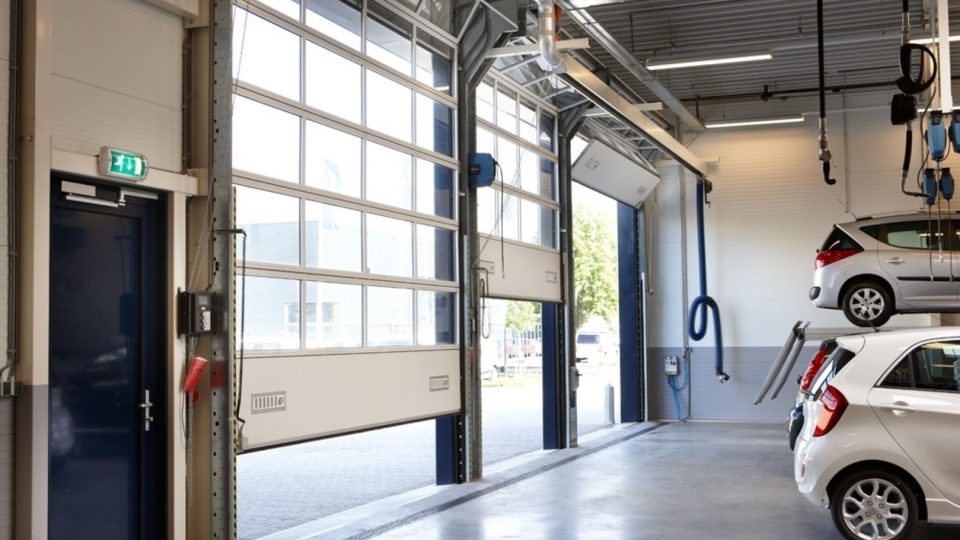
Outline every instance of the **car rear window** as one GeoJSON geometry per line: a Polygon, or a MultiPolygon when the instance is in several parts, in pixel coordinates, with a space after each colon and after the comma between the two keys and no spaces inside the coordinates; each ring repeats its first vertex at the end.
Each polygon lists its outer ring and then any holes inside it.
{"type": "Polygon", "coordinates": [[[581,334],[577,339],[577,344],[600,344],[600,336],[597,334],[581,334]]]}
{"type": "Polygon", "coordinates": [[[818,398],[820,394],[833,378],[845,368],[856,355],[853,351],[840,347],[837,347],[825,362],[822,370],[815,381],[810,390],[811,394],[818,398]]]}
{"type": "Polygon", "coordinates": [[[821,248],[821,251],[830,251],[852,249],[864,249],[860,245],[841,229],[835,226],[821,248]]]}

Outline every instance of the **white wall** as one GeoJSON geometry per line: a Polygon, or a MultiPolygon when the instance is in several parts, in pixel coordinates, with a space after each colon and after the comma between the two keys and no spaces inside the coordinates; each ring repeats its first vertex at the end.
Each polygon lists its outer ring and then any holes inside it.
{"type": "MultiPolygon", "coordinates": [[[[690,146],[701,157],[720,157],[709,169],[714,188],[705,216],[709,292],[722,307],[725,347],[780,346],[795,320],[810,320],[814,326],[847,326],[841,311],[815,309],[806,295],[812,283],[814,257],[833,224],[875,213],[919,209],[919,200],[900,194],[899,177],[903,151],[903,127],[890,125],[886,109],[828,115],[828,134],[837,184],[829,187],[822,179],[818,154],[816,117],[810,116],[801,124],[705,131],[690,146]]],[[[655,293],[648,298],[650,344],[654,347],[671,347],[682,343],[682,311],[679,176],[686,178],[688,274],[690,300],[699,294],[695,212],[696,178],[674,166],[663,166],[664,179],[651,201],[651,279],[655,293]]],[[[847,109],[886,105],[887,94],[847,97],[847,109]]],[[[893,317],[891,325],[920,325],[930,323],[926,315],[902,315],[893,317]]],[[[914,173],[921,163],[918,138],[911,166],[914,173]]],[[[952,155],[943,165],[960,166],[960,159],[952,155]]],[[[747,112],[729,111],[728,118],[749,116],[747,112]]],[[[815,110],[817,103],[809,101],[807,110],[815,110]]],[[[712,344],[712,333],[701,344],[712,344]]],[[[751,116],[762,117],[764,113],[753,111],[751,116]]]]}
{"type": "MultiPolygon", "coordinates": [[[[720,159],[709,170],[714,189],[705,215],[709,293],[718,301],[721,310],[727,370],[736,379],[722,388],[713,377],[713,327],[703,341],[692,342],[694,369],[693,417],[741,419],[784,419],[785,399],[767,409],[753,409],[752,402],[759,384],[796,320],[808,320],[815,327],[849,326],[841,311],[815,309],[807,297],[812,278],[815,254],[835,222],[851,221],[856,216],[921,208],[918,200],[901,194],[899,181],[903,151],[904,127],[890,125],[887,105],[891,92],[846,97],[830,96],[828,110],[846,109],[852,112],[828,114],[828,134],[837,184],[830,187],[823,182],[818,154],[817,115],[808,115],[802,124],[710,130],[685,140],[699,157],[720,159]]],[[[696,178],[669,164],[660,167],[664,179],[648,202],[651,294],[647,294],[650,384],[654,417],[673,417],[672,408],[662,370],[663,355],[681,352],[685,327],[681,266],[680,177],[685,180],[686,198],[689,301],[699,294],[695,212],[696,178]]],[[[818,110],[814,98],[774,104],[755,103],[702,109],[705,118],[738,118],[784,116],[784,107],[798,112],[818,110]]],[[[889,324],[896,327],[940,324],[927,315],[896,315],[889,324]]],[[[922,162],[919,135],[915,134],[912,176],[922,162]]],[[[942,165],[960,167],[960,158],[951,155],[942,165]]]]}
{"type": "Polygon", "coordinates": [[[54,148],[86,155],[96,155],[101,145],[110,145],[146,154],[152,167],[172,171],[181,171],[182,110],[181,101],[183,19],[159,8],[135,0],[55,0],[53,13],[52,140],[54,148]]]}

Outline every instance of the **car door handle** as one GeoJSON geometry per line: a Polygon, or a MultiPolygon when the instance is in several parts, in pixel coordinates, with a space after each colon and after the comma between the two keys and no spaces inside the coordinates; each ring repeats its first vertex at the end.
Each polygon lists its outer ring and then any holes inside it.
{"type": "Polygon", "coordinates": [[[905,261],[903,258],[899,257],[892,257],[894,258],[886,259],[885,262],[887,263],[897,265],[903,264],[905,261]]]}
{"type": "Polygon", "coordinates": [[[916,409],[905,402],[901,401],[896,401],[891,404],[883,407],[883,408],[890,411],[897,416],[905,416],[910,413],[914,412],[916,409]]]}

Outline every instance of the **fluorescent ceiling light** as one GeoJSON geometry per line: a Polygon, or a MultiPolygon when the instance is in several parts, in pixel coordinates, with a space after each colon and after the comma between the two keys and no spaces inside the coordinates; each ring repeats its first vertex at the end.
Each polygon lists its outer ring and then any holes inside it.
{"type": "Polygon", "coordinates": [[[572,0],[573,6],[575,8],[586,8],[611,4],[619,3],[623,0],[572,0]]]}
{"type": "Polygon", "coordinates": [[[783,118],[748,120],[730,121],[705,122],[705,128],[719,128],[740,127],[781,124],[796,123],[800,123],[804,121],[803,115],[783,118]]]}
{"type": "Polygon", "coordinates": [[[659,70],[684,68],[737,63],[746,62],[768,60],[773,59],[772,54],[768,53],[759,54],[745,55],[695,60],[677,61],[666,63],[655,63],[647,64],[646,68],[652,71],[659,70]]]}
{"type": "MultiPolygon", "coordinates": [[[[923,38],[921,39],[914,39],[910,40],[910,43],[914,44],[929,45],[939,41],[938,39],[932,38],[923,38]]],[[[950,36],[948,39],[949,42],[953,42],[960,41],[960,36],[950,36]]]]}

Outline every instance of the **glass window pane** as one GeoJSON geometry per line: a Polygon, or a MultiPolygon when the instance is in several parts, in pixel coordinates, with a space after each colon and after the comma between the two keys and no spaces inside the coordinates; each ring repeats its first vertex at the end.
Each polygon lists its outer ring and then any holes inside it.
{"type": "Polygon", "coordinates": [[[359,124],[361,120],[361,69],[359,65],[324,48],[308,42],[306,46],[306,104],[326,112],[359,124]],[[331,85],[331,74],[336,74],[336,82],[331,85]]]}
{"type": "Polygon", "coordinates": [[[412,223],[376,215],[367,214],[367,264],[369,273],[399,276],[412,277],[413,273],[412,252],[413,248],[412,223]]]}
{"type": "Polygon", "coordinates": [[[238,298],[238,310],[242,304],[245,311],[244,349],[249,350],[280,349],[298,349],[300,345],[299,281],[294,280],[247,276],[242,297],[238,298]]]}
{"type": "Polygon", "coordinates": [[[539,173],[539,155],[526,149],[521,147],[520,152],[519,178],[520,186],[523,190],[533,193],[538,193],[540,180],[539,173]]]}
{"type": "Polygon", "coordinates": [[[521,241],[539,245],[540,243],[539,231],[540,213],[540,205],[532,201],[522,200],[520,209],[521,223],[521,241]]]}
{"type": "Polygon", "coordinates": [[[538,144],[538,139],[537,118],[536,107],[530,104],[521,101],[519,108],[520,112],[520,130],[519,135],[524,139],[534,144],[538,144]]]}
{"type": "Polygon", "coordinates": [[[417,144],[422,147],[449,156],[453,156],[453,109],[421,94],[417,94],[416,114],[417,144]]]}
{"type": "Polygon", "coordinates": [[[478,127],[476,131],[476,142],[477,152],[495,155],[495,136],[489,131],[478,127]]]}
{"type": "Polygon", "coordinates": [[[494,122],[493,105],[494,100],[493,95],[493,86],[485,80],[478,85],[476,92],[476,113],[478,118],[484,119],[490,122],[494,122]]]}
{"type": "Polygon", "coordinates": [[[362,346],[362,287],[358,285],[306,282],[306,292],[305,321],[306,327],[305,343],[307,348],[338,348],[362,346]]]}
{"type": "Polygon", "coordinates": [[[417,80],[448,94],[452,94],[451,73],[451,65],[452,50],[434,38],[428,36],[425,38],[418,33],[418,43],[416,51],[416,71],[415,76],[417,80]]]}
{"type": "Polygon", "coordinates": [[[501,222],[503,229],[503,236],[508,239],[519,240],[519,227],[518,204],[518,198],[510,193],[505,193],[502,200],[498,201],[499,206],[502,210],[502,215],[501,222]]]}
{"type": "Polygon", "coordinates": [[[381,346],[401,346],[413,344],[413,291],[408,289],[376,287],[367,287],[368,345],[372,347],[381,346]]]}
{"type": "Polygon", "coordinates": [[[407,142],[412,142],[412,90],[394,81],[367,69],[367,126],[374,129],[407,142]]]}
{"type": "Polygon", "coordinates": [[[558,199],[555,172],[555,164],[551,159],[541,157],[539,160],[539,194],[544,197],[557,201],[558,199]]]}
{"type": "Polygon", "coordinates": [[[300,99],[300,76],[299,55],[300,37],[244,10],[235,7],[234,11],[233,50],[233,77],[297,101],[300,99]]]}
{"type": "Polygon", "coordinates": [[[454,231],[417,224],[417,232],[417,277],[425,279],[432,279],[450,281],[454,281],[454,231]]]}
{"type": "Polygon", "coordinates": [[[492,188],[477,189],[478,203],[478,233],[493,236],[498,236],[498,224],[496,220],[497,210],[497,206],[499,203],[499,191],[492,188]]]}
{"type": "Polygon", "coordinates": [[[236,216],[237,226],[248,233],[247,250],[247,260],[292,265],[299,265],[299,199],[243,186],[236,186],[236,216]]]}
{"type": "Polygon", "coordinates": [[[265,5],[273,8],[287,16],[296,20],[300,19],[300,0],[261,0],[259,1],[265,5]]]}
{"type": "Polygon", "coordinates": [[[497,95],[497,125],[511,133],[517,134],[517,101],[515,96],[506,93],[498,90],[497,95]]]}
{"type": "Polygon", "coordinates": [[[541,245],[545,247],[556,249],[558,240],[557,232],[558,228],[558,212],[551,208],[540,206],[540,235],[541,245]]]}
{"type": "Polygon", "coordinates": [[[417,159],[417,168],[416,211],[452,219],[454,215],[455,194],[454,189],[454,171],[450,168],[421,159],[417,159]]]}
{"type": "Polygon", "coordinates": [[[517,145],[504,137],[498,137],[496,158],[502,171],[502,180],[504,184],[519,186],[519,176],[517,152],[517,145]]]}
{"type": "Polygon", "coordinates": [[[239,96],[235,96],[233,123],[233,168],[296,183],[299,183],[299,117],[239,96]]]}
{"type": "Polygon", "coordinates": [[[419,345],[455,344],[455,309],[454,294],[449,292],[429,291],[417,291],[418,312],[417,341],[419,345]]]}
{"type": "Polygon", "coordinates": [[[551,151],[555,151],[554,144],[554,128],[555,122],[553,116],[542,112],[540,119],[540,130],[539,141],[541,147],[551,151]]]}
{"type": "Polygon", "coordinates": [[[411,61],[412,49],[411,45],[412,27],[410,23],[375,3],[368,3],[367,43],[366,52],[368,56],[381,62],[407,75],[411,75],[411,61]]]}
{"type": "Polygon", "coordinates": [[[305,204],[306,248],[306,266],[336,270],[362,272],[361,211],[354,210],[307,200],[305,204]]]}
{"type": "Polygon", "coordinates": [[[307,0],[306,24],[335,40],[359,51],[361,47],[361,15],[358,0],[307,0]]]}
{"type": "Polygon", "coordinates": [[[413,158],[408,154],[368,141],[366,145],[366,191],[367,199],[373,201],[406,209],[412,209],[412,176],[413,158]]]}
{"type": "Polygon", "coordinates": [[[305,148],[305,181],[306,185],[359,198],[361,194],[361,138],[311,121],[306,121],[305,148]]]}

